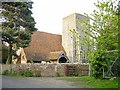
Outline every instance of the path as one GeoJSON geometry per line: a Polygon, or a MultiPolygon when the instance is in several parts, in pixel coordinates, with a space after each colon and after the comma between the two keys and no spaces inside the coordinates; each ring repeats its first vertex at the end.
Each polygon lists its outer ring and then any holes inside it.
{"type": "Polygon", "coordinates": [[[73,82],[61,80],[57,80],[59,79],[55,77],[35,77],[23,78],[19,78],[6,76],[2,76],[2,88],[84,88],[77,85],[73,82]]]}

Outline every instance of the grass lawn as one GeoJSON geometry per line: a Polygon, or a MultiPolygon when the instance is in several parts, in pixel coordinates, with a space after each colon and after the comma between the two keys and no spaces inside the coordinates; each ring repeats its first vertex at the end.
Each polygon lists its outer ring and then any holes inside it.
{"type": "Polygon", "coordinates": [[[90,86],[96,88],[118,88],[118,80],[107,80],[103,79],[105,80],[96,79],[93,77],[85,76],[81,76],[83,77],[61,77],[58,79],[65,80],[72,81],[76,82],[81,85],[86,86],[90,86]]]}
{"type": "Polygon", "coordinates": [[[11,73],[7,73],[9,74],[1,74],[1,75],[14,77],[20,78],[24,78],[26,77],[19,74],[11,73]]]}

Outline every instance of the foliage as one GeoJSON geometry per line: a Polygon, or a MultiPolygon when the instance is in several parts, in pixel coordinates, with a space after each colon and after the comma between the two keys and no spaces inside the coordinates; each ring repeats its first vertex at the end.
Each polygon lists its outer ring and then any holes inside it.
{"type": "Polygon", "coordinates": [[[14,73],[9,71],[10,70],[7,70],[3,71],[2,75],[12,76],[21,77],[25,77],[23,76],[22,76],[19,74],[14,73]]]}
{"type": "Polygon", "coordinates": [[[97,4],[94,5],[96,6],[98,10],[94,10],[93,14],[90,15],[92,16],[90,16],[86,14],[89,19],[92,22],[88,23],[88,22],[86,23],[85,21],[86,26],[86,30],[82,30],[86,33],[87,36],[88,34],[91,40],[88,42],[92,47],[95,46],[95,49],[98,50],[110,51],[111,50],[117,50],[118,47],[117,46],[118,40],[117,42],[118,28],[118,17],[116,13],[118,12],[117,7],[113,4],[115,4],[115,1],[110,0],[108,1],[106,0],[106,2],[104,1],[99,2],[99,0],[97,4]]]}
{"type": "Polygon", "coordinates": [[[105,52],[101,50],[101,51],[96,50],[92,52],[93,56],[92,54],[93,57],[92,58],[90,54],[89,57],[90,59],[90,57],[93,59],[90,60],[89,58],[89,61],[92,66],[92,71],[93,69],[92,75],[96,78],[102,78],[103,76],[103,67],[106,71],[107,67],[107,61],[108,63],[110,59],[108,58],[105,52]]]}
{"type": "Polygon", "coordinates": [[[8,27],[12,28],[14,27],[14,23],[18,29],[24,28],[25,30],[34,31],[37,29],[33,27],[35,26],[35,23],[34,18],[30,15],[32,15],[32,12],[31,11],[33,2],[2,2],[2,17],[3,21],[2,24],[3,28],[8,26],[8,27]]]}
{"type": "Polygon", "coordinates": [[[93,23],[92,24],[88,24],[90,28],[91,29],[87,29],[88,31],[86,32],[90,32],[90,36],[92,36],[93,42],[92,42],[95,47],[95,51],[94,49],[91,54],[91,51],[89,54],[89,59],[92,55],[94,57],[90,59],[92,60],[89,60],[91,65],[92,65],[93,71],[94,72],[93,75],[94,76],[97,78],[101,78],[101,76],[103,73],[102,69],[101,68],[107,69],[108,70],[110,65],[115,59],[117,56],[116,54],[114,57],[114,53],[112,56],[108,56],[110,55],[109,51],[116,50],[119,48],[117,46],[118,42],[117,38],[118,32],[118,16],[116,15],[117,9],[117,7],[115,5],[115,1],[110,0],[108,1],[106,0],[106,3],[105,1],[99,2],[96,4],[95,4],[98,9],[99,10],[95,10],[91,17],[89,17],[90,21],[91,19],[93,23]]]}
{"type": "Polygon", "coordinates": [[[41,72],[40,71],[38,72],[34,72],[28,69],[24,70],[22,70],[18,72],[14,72],[7,70],[3,71],[2,75],[12,76],[25,77],[40,77],[41,76],[41,72]]]}
{"type": "Polygon", "coordinates": [[[117,71],[116,70],[116,61],[113,66],[112,65],[113,63],[113,62],[117,56],[118,55],[117,52],[112,52],[110,53],[103,50],[95,50],[93,51],[92,52],[92,53],[88,55],[89,61],[91,65],[91,70],[92,70],[91,74],[96,78],[101,78],[101,79],[105,77],[106,76],[117,76],[117,72],[116,74],[117,71]],[[112,71],[108,72],[109,71],[111,66],[112,66],[112,69],[110,70],[112,71]],[[103,73],[106,75],[104,76],[103,77],[103,73]],[[112,72],[112,73],[109,73],[111,72],[112,72]],[[113,73],[114,74],[112,75],[112,74],[113,73]]]}
{"type": "Polygon", "coordinates": [[[27,69],[28,70],[21,71],[18,73],[22,76],[29,77],[31,77],[33,76],[33,72],[31,70],[27,69]]]}
{"type": "MultiPolygon", "coordinates": [[[[118,10],[116,4],[116,0],[107,0],[103,1],[99,1],[94,5],[98,8],[92,12],[94,13],[90,15],[86,14],[85,14],[88,19],[88,20],[83,22],[79,21],[77,22],[80,22],[80,26],[86,26],[84,27],[86,28],[81,30],[85,33],[85,35],[79,43],[78,41],[78,45],[85,45],[89,46],[89,47],[88,51],[85,51],[86,54],[88,54],[88,59],[90,64],[91,64],[93,72],[93,76],[97,78],[101,78],[103,73],[103,67],[107,72],[107,70],[110,65],[115,59],[117,56],[116,54],[114,57],[114,54],[110,56],[110,55],[109,51],[113,51],[118,49],[118,18],[117,14],[118,10]],[[89,39],[87,38],[89,35],[89,39]],[[87,21],[90,20],[90,22],[87,21]]],[[[72,33],[76,34],[76,37],[79,38],[80,33],[75,30],[72,30],[72,33]]]]}
{"type": "Polygon", "coordinates": [[[4,75],[8,75],[9,74],[9,70],[5,70],[2,74],[4,75]]]}
{"type": "Polygon", "coordinates": [[[64,80],[76,82],[81,86],[81,85],[87,87],[101,88],[118,88],[118,80],[112,80],[102,79],[104,80],[93,78],[95,77],[83,76],[81,77],[62,77],[61,79],[61,77],[58,79],[64,80]]]}
{"type": "Polygon", "coordinates": [[[34,3],[30,2],[2,2],[2,7],[0,9],[2,12],[1,11],[2,19],[2,31],[0,33],[2,33],[2,40],[3,42],[7,42],[9,44],[8,51],[8,63],[12,63],[12,58],[13,52],[12,54],[13,49],[12,49],[14,44],[16,44],[17,49],[19,47],[24,47],[28,46],[31,40],[31,36],[32,32],[38,30],[35,27],[35,23],[34,18],[30,15],[32,15],[31,8],[32,10],[32,4],[34,3]]]}

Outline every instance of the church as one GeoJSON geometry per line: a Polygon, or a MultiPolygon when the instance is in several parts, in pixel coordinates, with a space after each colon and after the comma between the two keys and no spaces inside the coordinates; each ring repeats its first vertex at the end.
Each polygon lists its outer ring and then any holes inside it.
{"type": "Polygon", "coordinates": [[[83,21],[87,19],[87,17],[83,15],[76,13],[74,13],[70,15],[63,18],[63,26],[62,35],[47,33],[48,32],[43,32],[39,31],[33,32],[32,36],[31,41],[28,47],[24,48],[20,48],[17,52],[17,54],[19,57],[18,59],[14,59],[13,62],[17,64],[24,64],[32,62],[37,63],[87,63],[86,56],[86,55],[82,53],[82,50],[88,49],[88,47],[86,46],[81,46],[76,45],[77,40],[76,39],[74,34],[70,32],[71,29],[75,29],[76,31],[80,32],[80,38],[82,38],[84,37],[84,33],[81,30],[85,28],[82,26],[80,26],[80,22],[77,21],[83,21]]]}

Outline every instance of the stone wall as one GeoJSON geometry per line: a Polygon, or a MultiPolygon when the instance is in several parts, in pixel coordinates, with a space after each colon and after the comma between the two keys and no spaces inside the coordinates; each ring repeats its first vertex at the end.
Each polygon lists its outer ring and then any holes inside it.
{"type": "Polygon", "coordinates": [[[1,72],[5,71],[6,70],[10,70],[10,69],[14,72],[18,72],[26,70],[28,70],[28,69],[32,71],[33,73],[37,72],[42,76],[51,76],[49,77],[56,76],[67,76],[69,72],[69,70],[68,66],[74,66],[75,68],[75,72],[76,72],[78,76],[82,76],[83,75],[88,76],[89,74],[89,65],[87,64],[39,64],[35,63],[37,64],[17,64],[7,65],[5,64],[0,66],[2,67],[1,72]]]}

